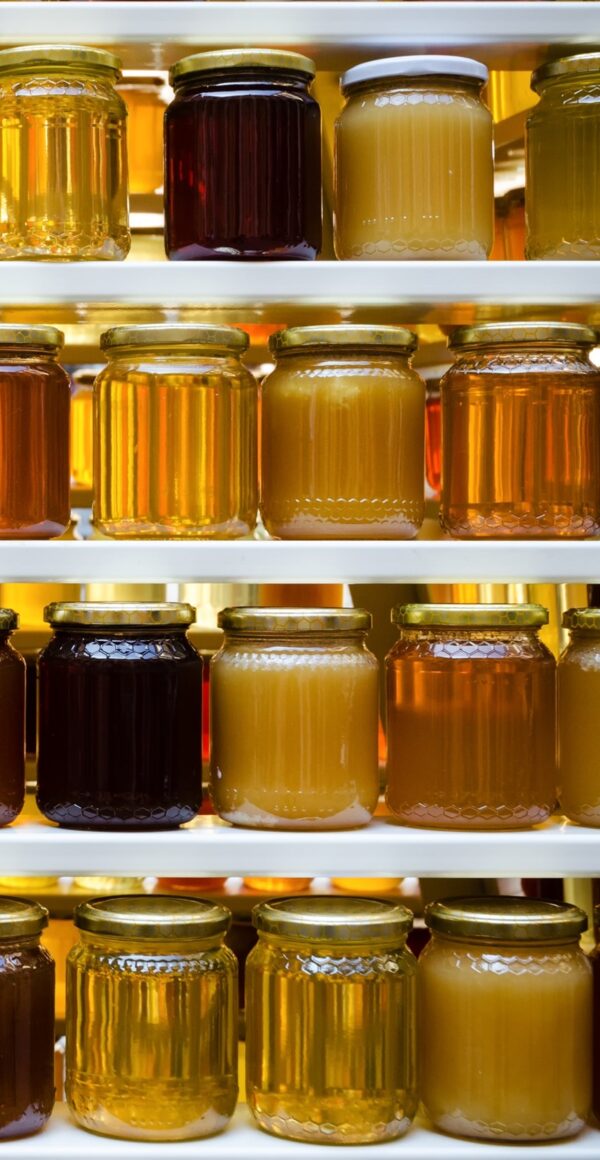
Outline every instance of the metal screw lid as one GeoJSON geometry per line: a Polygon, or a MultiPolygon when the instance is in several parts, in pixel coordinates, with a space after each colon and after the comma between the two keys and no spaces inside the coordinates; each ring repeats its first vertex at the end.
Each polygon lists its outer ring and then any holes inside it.
{"type": "Polygon", "coordinates": [[[197,74],[227,70],[263,68],[274,71],[297,72],[312,80],[316,73],[316,65],[311,59],[299,53],[277,49],[247,48],[238,48],[197,53],[184,58],[173,65],[169,74],[172,85],[183,78],[188,79],[197,74]]]}
{"type": "Polygon", "coordinates": [[[0,632],[10,632],[16,630],[19,626],[20,618],[17,612],[9,608],[0,608],[0,632]]]}
{"type": "Polygon", "coordinates": [[[341,90],[345,94],[353,88],[371,81],[390,79],[429,77],[438,79],[453,77],[467,81],[477,82],[481,85],[486,84],[489,76],[487,67],[480,62],[467,57],[435,54],[422,54],[391,57],[365,62],[355,66],[345,72],[340,81],[341,90]]]}
{"type": "Polygon", "coordinates": [[[531,82],[531,87],[535,92],[549,79],[560,76],[582,76],[586,74],[600,74],[600,53],[595,52],[572,55],[544,63],[532,73],[531,82]]]}
{"type": "Polygon", "coordinates": [[[591,633],[595,633],[600,631],[600,608],[573,608],[564,612],[562,620],[562,625],[570,630],[587,631],[591,633]]]}
{"type": "Polygon", "coordinates": [[[511,628],[527,627],[539,628],[548,623],[549,615],[546,609],[537,604],[408,604],[397,606],[391,610],[391,621],[400,626],[498,627],[511,628]]]}
{"type": "Polygon", "coordinates": [[[188,939],[201,939],[226,932],[229,928],[232,916],[228,908],[222,905],[200,899],[157,895],[133,895],[95,899],[80,904],[75,911],[74,920],[77,927],[90,933],[136,938],[151,938],[155,940],[188,939]]]}
{"type": "Polygon", "coordinates": [[[372,627],[371,613],[363,609],[349,608],[300,608],[296,609],[257,607],[224,608],[218,615],[218,626],[227,631],[245,632],[282,633],[313,633],[368,630],[372,627]]]}
{"type": "Polygon", "coordinates": [[[518,897],[480,897],[476,898],[455,898],[437,901],[426,907],[425,922],[432,931],[450,936],[487,940],[526,942],[543,941],[559,941],[563,939],[576,938],[587,929],[588,921],[585,912],[573,905],[541,901],[518,897]]]}
{"type": "Polygon", "coordinates": [[[105,50],[78,45],[43,44],[13,47],[0,50],[0,71],[30,71],[49,66],[54,67],[64,65],[79,65],[86,68],[112,72],[120,77],[121,63],[120,58],[105,50]]]}
{"type": "Polygon", "coordinates": [[[0,940],[39,934],[48,924],[48,910],[36,902],[24,899],[17,899],[9,897],[0,897],[0,940]]]}
{"type": "Polygon", "coordinates": [[[306,897],[294,897],[260,903],[253,909],[253,922],[258,931],[308,942],[317,941],[331,941],[339,945],[345,943],[380,943],[392,941],[402,942],[414,923],[412,912],[402,905],[391,901],[350,897],[310,896],[306,897]]]}
{"type": "Polygon", "coordinates": [[[270,350],[274,353],[302,348],[341,347],[375,347],[392,349],[406,353],[412,353],[418,347],[418,339],[416,334],[406,328],[397,326],[373,326],[354,324],[341,324],[328,326],[311,326],[290,328],[274,333],[269,340],[270,350]]]}
{"type": "Polygon", "coordinates": [[[188,626],[195,622],[196,610],[190,604],[161,602],[152,603],[134,602],[69,602],[67,603],[52,603],[44,608],[44,620],[54,626],[73,625],[96,627],[145,626],[188,626]]]}
{"type": "Polygon", "coordinates": [[[52,326],[4,323],[0,325],[0,346],[27,346],[42,347],[54,352],[64,346],[64,334],[58,329],[52,326]]]}
{"type": "Polygon", "coordinates": [[[114,327],[103,333],[100,338],[100,346],[103,351],[129,347],[143,347],[147,348],[169,346],[211,347],[243,353],[249,346],[249,337],[245,331],[232,326],[197,323],[166,323],[162,324],[145,324],[114,327]]]}
{"type": "Polygon", "coordinates": [[[544,344],[591,347],[597,344],[598,338],[596,331],[588,326],[574,323],[525,321],[521,322],[497,322],[457,328],[452,332],[448,341],[449,348],[453,350],[469,347],[500,345],[544,344]]]}

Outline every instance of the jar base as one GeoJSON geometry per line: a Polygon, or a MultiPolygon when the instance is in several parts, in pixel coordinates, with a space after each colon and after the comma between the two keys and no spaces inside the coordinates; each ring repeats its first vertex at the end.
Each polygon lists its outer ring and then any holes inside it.
{"type": "Polygon", "coordinates": [[[440,510],[440,522],[442,529],[455,539],[504,540],[533,539],[556,540],[564,539],[581,540],[598,536],[600,532],[599,513],[586,512],[575,515],[560,509],[535,513],[529,512],[520,513],[507,505],[502,507],[468,508],[449,508],[440,510]]]}
{"type": "Polygon", "coordinates": [[[490,1141],[521,1143],[547,1142],[554,1140],[563,1140],[577,1136],[586,1125],[586,1120],[576,1115],[570,1116],[559,1123],[536,1124],[526,1125],[520,1123],[503,1124],[498,1117],[488,1124],[482,1120],[470,1120],[463,1116],[450,1114],[432,1118],[431,1123],[435,1129],[449,1136],[467,1139],[484,1139],[490,1141]]]}
{"type": "Polygon", "coordinates": [[[18,1120],[14,1120],[9,1124],[0,1127],[0,1141],[24,1138],[35,1135],[44,1130],[51,1116],[51,1110],[44,1112],[34,1105],[29,1105],[23,1112],[18,1120]]]}
{"type": "Polygon", "coordinates": [[[278,817],[248,803],[244,803],[244,808],[232,810],[216,810],[220,817],[238,828],[255,829],[270,831],[330,831],[351,830],[367,826],[372,819],[372,812],[357,803],[327,818],[311,817],[296,819],[278,817]]]}
{"type": "Polygon", "coordinates": [[[94,519],[94,529],[107,538],[132,540],[141,539],[239,539],[251,535],[254,530],[255,524],[238,520],[232,520],[213,526],[188,525],[181,521],[165,524],[131,520],[102,520],[94,519]]]}
{"type": "Polygon", "coordinates": [[[175,811],[166,808],[161,811],[162,817],[157,817],[157,812],[150,807],[126,814],[119,814],[115,808],[112,817],[106,815],[110,812],[106,809],[93,811],[88,807],[82,807],[71,803],[51,804],[38,801],[38,808],[47,819],[62,828],[69,829],[108,831],[122,830],[141,831],[173,830],[193,820],[198,814],[201,805],[196,809],[186,807],[175,811]]]}
{"type": "Polygon", "coordinates": [[[366,1107],[371,1101],[363,1099],[353,1102],[353,1093],[343,1093],[344,1116],[340,1116],[340,1100],[332,1101],[331,1109],[326,1105],[315,1108],[315,1101],[306,1100],[306,1107],[299,1110],[300,1114],[295,1117],[277,1107],[271,1114],[250,1104],[251,1113],[259,1127],[269,1134],[277,1137],[323,1145],[363,1145],[388,1141],[405,1135],[411,1124],[411,1119],[400,1110],[398,1117],[386,1123],[380,1108],[366,1107]],[[368,1111],[370,1121],[375,1120],[371,1129],[364,1126],[368,1111]],[[350,1109],[354,1110],[355,1124],[348,1122],[350,1109]],[[309,1118],[319,1112],[319,1120],[309,1118]],[[365,1116],[359,1116],[364,1106],[365,1116]]]}
{"type": "Polygon", "coordinates": [[[476,808],[460,814],[455,805],[430,807],[419,804],[417,813],[414,808],[397,809],[388,803],[390,814],[390,822],[410,828],[452,831],[510,831],[529,830],[547,821],[553,810],[549,807],[535,807],[528,810],[524,807],[519,808],[519,816],[502,817],[497,814],[490,815],[490,811],[478,812],[476,808]],[[435,814],[431,815],[425,811],[435,808],[435,814]]]}

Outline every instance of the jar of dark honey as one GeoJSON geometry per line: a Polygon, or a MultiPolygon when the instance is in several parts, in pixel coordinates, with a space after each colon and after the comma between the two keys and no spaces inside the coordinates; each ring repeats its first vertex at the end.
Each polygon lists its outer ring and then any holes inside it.
{"type": "Polygon", "coordinates": [[[23,808],[25,793],[25,720],[26,662],[10,643],[10,635],[19,625],[19,615],[10,608],[0,608],[0,736],[2,740],[0,766],[0,825],[5,825],[13,821],[23,808]]]}

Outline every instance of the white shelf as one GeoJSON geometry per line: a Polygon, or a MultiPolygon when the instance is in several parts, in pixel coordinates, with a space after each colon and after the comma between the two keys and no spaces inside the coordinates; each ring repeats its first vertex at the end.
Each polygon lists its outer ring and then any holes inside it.
{"type": "Polygon", "coordinates": [[[167,3],[115,2],[30,3],[4,2],[1,7],[0,43],[84,42],[112,48],[119,52],[128,67],[164,68],[191,51],[224,46],[285,46],[309,53],[322,69],[339,69],[360,59],[409,52],[447,51],[471,54],[497,67],[531,68],[550,50],[586,51],[598,45],[598,3],[587,2],[547,4],[533,3],[347,3],[341,11],[338,3],[285,2],[277,3],[167,3]]]}
{"type": "Polygon", "coordinates": [[[37,819],[29,818],[0,832],[0,875],[93,875],[182,877],[223,876],[282,876],[349,877],[377,876],[388,877],[509,877],[600,876],[600,830],[574,826],[558,818],[531,831],[465,833],[407,828],[378,817],[364,830],[341,832],[269,832],[235,828],[211,816],[203,816],[180,830],[144,833],[126,831],[109,833],[61,829],[37,819]]]}
{"type": "Polygon", "coordinates": [[[577,542],[462,542],[445,540],[387,541],[153,541],[0,541],[0,582],[113,583],[227,582],[256,583],[456,583],[468,582],[525,583],[582,583],[600,580],[600,540],[577,542]]]}
{"type": "MultiPolygon", "coordinates": [[[[46,1130],[39,1136],[2,1144],[2,1155],[9,1160],[63,1160],[80,1160],[83,1155],[100,1160],[187,1160],[192,1157],[208,1160],[295,1160],[318,1160],[323,1157],[324,1146],[281,1140],[263,1133],[252,1124],[248,1111],[242,1106],[238,1109],[232,1125],[225,1133],[209,1139],[189,1142],[144,1144],[107,1138],[84,1132],[71,1122],[64,1105],[58,1105],[46,1130]]],[[[403,1139],[383,1145],[383,1151],[388,1160],[484,1160],[565,1160],[597,1160],[600,1155],[600,1132],[590,1128],[570,1142],[527,1145],[467,1142],[438,1134],[417,1123],[403,1139]]],[[[361,1160],[379,1160],[383,1156],[381,1143],[348,1150],[351,1155],[360,1155],[361,1160]]]]}

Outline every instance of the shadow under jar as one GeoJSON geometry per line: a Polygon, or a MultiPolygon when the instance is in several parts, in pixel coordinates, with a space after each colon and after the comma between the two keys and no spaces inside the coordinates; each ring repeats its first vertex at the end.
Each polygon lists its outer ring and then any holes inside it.
{"type": "Polygon", "coordinates": [[[26,662],[10,643],[10,635],[19,625],[19,615],[11,609],[0,607],[0,729],[1,747],[0,770],[0,826],[10,823],[17,817],[23,808],[25,797],[25,722],[26,662]]]}
{"type": "Polygon", "coordinates": [[[211,662],[211,795],[215,809],[222,818],[237,825],[263,829],[336,830],[367,825],[375,811],[379,790],[378,753],[378,663],[364,642],[372,621],[369,612],[359,609],[232,608],[219,613],[219,624],[224,630],[223,646],[211,662]]]}
{"type": "Polygon", "coordinates": [[[296,53],[269,49],[237,49],[197,54],[183,59],[171,69],[170,78],[176,94],[165,115],[165,249],[170,260],[231,259],[315,259],[321,247],[322,225],[321,156],[321,119],[319,106],[308,90],[316,72],[314,62],[296,53]]]}
{"type": "Polygon", "coordinates": [[[489,76],[486,66],[463,57],[431,55],[396,57],[363,63],[345,72],[340,85],[347,102],[335,126],[335,247],[337,258],[351,260],[460,260],[487,259],[492,249],[494,224],[492,117],[480,94],[489,76]]]}
{"type": "Polygon", "coordinates": [[[246,964],[246,1020],[247,1100],[251,1113],[262,1128],[277,1136],[323,1144],[364,1144],[397,1138],[406,1132],[417,1111],[416,1070],[416,961],[405,942],[412,925],[412,912],[391,901],[355,898],[298,897],[259,904],[252,915],[259,935],[258,945],[251,951],[246,964]]]}
{"type": "Polygon", "coordinates": [[[598,343],[594,329],[576,324],[549,322],[487,323],[454,331],[449,343],[457,359],[441,381],[442,429],[442,499],[440,517],[443,528],[455,537],[487,539],[583,538],[600,534],[600,372],[590,360],[590,350],[598,343]]]}
{"type": "Polygon", "coordinates": [[[427,907],[425,920],[433,936],[419,957],[418,982],[419,1008],[419,1091],[432,1125],[452,1135],[523,1143],[572,1137],[581,1131],[590,1112],[592,1071],[592,971],[578,939],[587,926],[586,914],[575,906],[520,898],[499,897],[440,901],[427,907]]]}
{"type": "Polygon", "coordinates": [[[94,437],[94,525],[105,536],[120,538],[208,537],[235,538],[249,534],[255,527],[258,507],[257,428],[258,389],[256,381],[239,359],[248,346],[248,334],[237,328],[204,324],[159,324],[113,328],[100,337],[109,364],[96,379],[94,437]]]}
{"type": "Polygon", "coordinates": [[[125,259],[130,247],[127,186],[126,108],[114,85],[120,76],[120,60],[104,50],[78,46],[40,45],[0,50],[0,259],[105,260],[125,259]]]}
{"type": "Polygon", "coordinates": [[[227,1126],[237,1102],[238,971],[235,955],[223,944],[232,916],[226,907],[202,900],[155,895],[96,899],[78,906],[74,921],[80,932],[80,943],[70,951],[67,962],[67,1024],[66,1095],[70,1110],[80,1126],[108,1136],[148,1141],[176,1141],[211,1136],[227,1126]]]}
{"type": "Polygon", "coordinates": [[[391,619],[399,626],[400,638],[387,657],[387,801],[392,814],[406,825],[453,830],[495,830],[527,828],[544,821],[554,809],[557,795],[556,782],[555,659],[539,638],[538,629],[549,621],[547,611],[538,605],[412,605],[395,608],[391,619]]]}
{"type": "Polygon", "coordinates": [[[325,327],[298,327],[278,333],[269,340],[277,366],[264,382],[262,390],[261,513],[268,533],[284,538],[412,538],[418,533],[424,514],[424,384],[410,363],[417,344],[416,336],[404,328],[341,325],[325,327]]]}
{"type": "Polygon", "coordinates": [[[49,605],[44,616],[54,629],[54,636],[39,656],[38,761],[37,803],[43,815],[62,826],[92,829],[173,829],[195,817],[202,802],[201,720],[202,712],[202,659],[186,637],[186,630],[194,621],[196,611],[187,604],[124,604],[76,603],[49,605]]]}
{"type": "Polygon", "coordinates": [[[53,1110],[55,1094],[54,1077],[54,1006],[55,972],[54,962],[47,950],[40,945],[40,935],[48,921],[48,911],[35,902],[0,897],[0,1140],[12,1139],[32,1134],[45,1126],[53,1110]]]}

